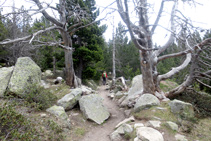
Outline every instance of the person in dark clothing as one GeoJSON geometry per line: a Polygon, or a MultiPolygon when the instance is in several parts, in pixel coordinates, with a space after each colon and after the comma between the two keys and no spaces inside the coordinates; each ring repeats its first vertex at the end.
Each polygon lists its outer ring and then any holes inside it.
{"type": "Polygon", "coordinates": [[[106,83],[107,74],[105,70],[102,75],[103,81],[103,85],[107,84],[106,83]]]}

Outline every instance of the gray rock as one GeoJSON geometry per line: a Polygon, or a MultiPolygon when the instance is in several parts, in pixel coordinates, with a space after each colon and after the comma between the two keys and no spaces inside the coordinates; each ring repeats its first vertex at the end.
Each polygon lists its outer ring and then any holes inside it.
{"type": "Polygon", "coordinates": [[[135,123],[134,126],[135,129],[140,127],[144,127],[144,124],[142,123],[135,123]]]}
{"type": "Polygon", "coordinates": [[[3,97],[4,94],[8,85],[9,81],[11,77],[12,72],[14,67],[8,67],[10,68],[2,67],[4,68],[0,68],[0,97],[3,97]]]}
{"type": "Polygon", "coordinates": [[[43,118],[46,118],[48,116],[44,113],[43,113],[39,115],[43,118]]]}
{"type": "Polygon", "coordinates": [[[143,84],[142,75],[138,75],[134,77],[132,81],[132,85],[128,92],[128,95],[121,104],[122,107],[124,107],[128,105],[129,101],[130,101],[131,104],[131,101],[135,101],[136,98],[139,97],[140,93],[141,94],[143,90],[143,84]]]}
{"type": "Polygon", "coordinates": [[[32,86],[36,84],[40,84],[41,80],[41,70],[37,64],[32,60],[28,57],[21,57],[20,59],[19,57],[15,65],[11,78],[9,83],[8,88],[11,93],[14,93],[20,96],[25,96],[29,90],[28,89],[32,86]]]}
{"type": "Polygon", "coordinates": [[[192,104],[181,101],[174,99],[176,100],[171,101],[169,104],[171,108],[171,111],[172,113],[180,115],[181,117],[186,119],[187,118],[193,118],[194,116],[194,112],[192,104]]]}
{"type": "Polygon", "coordinates": [[[79,101],[80,109],[83,113],[83,115],[87,118],[85,119],[89,119],[97,123],[98,124],[102,124],[105,120],[109,118],[110,114],[106,108],[104,106],[102,102],[102,100],[100,96],[96,94],[91,94],[93,95],[87,95],[82,97],[79,101]]]}
{"type": "Polygon", "coordinates": [[[63,79],[62,77],[57,77],[55,81],[54,80],[54,84],[61,84],[63,79]]]}
{"type": "Polygon", "coordinates": [[[163,135],[158,131],[150,127],[139,127],[141,128],[137,128],[137,136],[139,140],[144,141],[164,141],[163,135]]]}
{"type": "Polygon", "coordinates": [[[131,114],[131,109],[127,109],[129,110],[125,110],[124,113],[125,117],[128,118],[131,114]]]}
{"type": "Polygon", "coordinates": [[[143,94],[137,101],[134,107],[134,111],[137,112],[138,112],[144,109],[147,109],[153,106],[158,105],[160,104],[160,100],[159,102],[158,98],[151,94],[143,94]]]}
{"type": "Polygon", "coordinates": [[[161,123],[160,121],[150,120],[150,122],[149,120],[147,124],[152,127],[157,128],[159,128],[161,123]]]}
{"type": "Polygon", "coordinates": [[[178,131],[178,125],[176,123],[169,121],[167,121],[166,124],[167,127],[175,131],[178,131]]]}
{"type": "Polygon", "coordinates": [[[69,110],[73,108],[78,102],[81,97],[82,93],[82,89],[81,88],[78,88],[74,89],[71,91],[72,92],[66,95],[62,98],[59,100],[58,99],[57,105],[62,106],[65,110],[69,110]]]}
{"type": "Polygon", "coordinates": [[[188,141],[185,136],[178,134],[176,134],[175,137],[176,141],[188,141]]]}
{"type": "Polygon", "coordinates": [[[133,129],[131,125],[127,124],[123,124],[117,128],[114,132],[110,134],[110,139],[113,141],[122,141],[122,139],[121,135],[125,135],[124,134],[133,132],[133,129]]]}
{"type": "Polygon", "coordinates": [[[116,132],[112,132],[114,133],[111,133],[109,137],[110,137],[111,141],[122,141],[122,139],[121,135],[116,132]]]}
{"type": "Polygon", "coordinates": [[[126,123],[129,122],[135,121],[135,120],[134,116],[130,116],[132,117],[125,119],[116,125],[115,128],[117,128],[126,123]]]}
{"type": "Polygon", "coordinates": [[[53,74],[51,70],[46,70],[44,73],[44,77],[50,78],[53,77],[53,74]]]}
{"type": "Polygon", "coordinates": [[[112,99],[113,99],[115,94],[113,93],[109,93],[108,97],[112,99]]]}
{"type": "Polygon", "coordinates": [[[93,91],[91,88],[90,88],[83,85],[81,87],[83,94],[84,95],[88,95],[94,92],[93,91]]]}
{"type": "Polygon", "coordinates": [[[50,88],[50,85],[48,84],[43,80],[41,80],[41,86],[45,88],[46,89],[50,88]]]}
{"type": "Polygon", "coordinates": [[[115,96],[115,99],[119,99],[124,96],[124,93],[120,92],[119,90],[114,96],[115,96]]]}
{"type": "Polygon", "coordinates": [[[140,138],[137,137],[133,139],[135,140],[133,141],[142,141],[138,139],[140,138]]]}
{"type": "Polygon", "coordinates": [[[131,125],[127,124],[122,124],[121,126],[117,128],[114,132],[116,132],[121,135],[125,135],[124,134],[133,132],[133,129],[131,125]]]}
{"type": "Polygon", "coordinates": [[[122,96],[118,101],[119,106],[122,102],[126,97],[127,96],[122,96]]]}
{"type": "Polygon", "coordinates": [[[67,114],[66,113],[63,107],[54,105],[54,106],[51,107],[46,110],[48,112],[56,116],[59,120],[63,122],[65,127],[70,128],[71,124],[67,114]]]}

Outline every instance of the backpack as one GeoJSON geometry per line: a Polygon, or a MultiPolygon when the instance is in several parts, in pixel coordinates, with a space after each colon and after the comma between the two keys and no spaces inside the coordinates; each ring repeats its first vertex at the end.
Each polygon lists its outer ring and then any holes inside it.
{"type": "Polygon", "coordinates": [[[103,77],[106,77],[106,73],[103,73],[103,77]]]}

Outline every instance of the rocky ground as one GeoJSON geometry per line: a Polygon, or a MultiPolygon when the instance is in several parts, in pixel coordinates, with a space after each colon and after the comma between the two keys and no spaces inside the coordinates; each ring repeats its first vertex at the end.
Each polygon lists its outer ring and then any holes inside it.
{"type": "Polygon", "coordinates": [[[103,98],[103,103],[107,108],[111,115],[110,118],[101,125],[99,125],[89,130],[85,135],[81,141],[110,141],[109,135],[113,132],[113,130],[118,123],[125,119],[124,112],[124,111],[119,108],[116,103],[108,98],[109,92],[110,91],[106,90],[106,86],[100,86],[98,90],[99,95],[103,98]]]}
{"type": "MultiPolygon", "coordinates": [[[[111,90],[109,86],[97,86],[93,80],[86,83],[91,87],[88,87],[83,85],[79,88],[71,89],[63,81],[61,77],[57,80],[53,79],[53,75],[50,70],[43,73],[41,78],[41,70],[29,57],[20,58],[15,67],[0,69],[0,131],[0,140],[39,140],[84,141],[141,141],[145,140],[154,141],[209,141],[211,138],[210,132],[211,122],[210,116],[203,119],[197,118],[194,112],[194,105],[178,100],[173,100],[165,99],[161,101],[156,98],[163,95],[142,94],[142,90],[143,84],[141,75],[135,76],[132,81],[132,84],[128,91],[118,81],[115,88],[111,90]]],[[[174,87],[172,82],[162,82],[162,87],[168,90],[169,83],[174,87]]],[[[210,96],[208,95],[208,101],[210,96]]],[[[211,105],[208,103],[208,107],[211,105]]]]}

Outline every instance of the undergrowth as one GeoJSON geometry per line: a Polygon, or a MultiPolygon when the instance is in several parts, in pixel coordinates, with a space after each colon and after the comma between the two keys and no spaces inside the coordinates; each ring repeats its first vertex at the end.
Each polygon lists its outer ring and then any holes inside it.
{"type": "Polygon", "coordinates": [[[58,98],[54,95],[48,90],[38,85],[33,85],[28,88],[28,94],[26,94],[24,98],[28,103],[31,107],[35,107],[38,110],[43,110],[48,108],[54,104],[58,98]]]}
{"type": "Polygon", "coordinates": [[[16,112],[11,105],[7,105],[7,103],[4,104],[4,105],[0,107],[0,124],[1,122],[0,131],[0,140],[37,140],[38,138],[38,136],[36,136],[37,131],[33,127],[32,123],[23,116],[20,114],[16,113],[16,112]]]}

